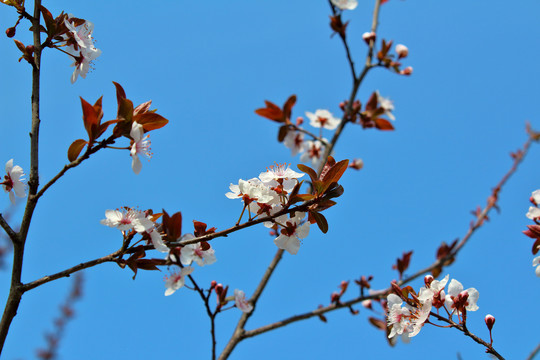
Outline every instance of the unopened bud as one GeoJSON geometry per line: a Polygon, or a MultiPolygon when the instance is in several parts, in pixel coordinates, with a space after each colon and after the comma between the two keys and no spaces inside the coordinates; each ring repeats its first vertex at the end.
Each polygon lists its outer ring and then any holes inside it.
{"type": "Polygon", "coordinates": [[[11,27],[7,29],[5,33],[6,33],[7,37],[10,38],[14,37],[16,33],[16,29],[15,27],[11,27]]]}
{"type": "Polygon", "coordinates": [[[354,159],[349,165],[349,167],[355,169],[355,170],[359,170],[363,168],[363,160],[361,159],[354,159]]]}
{"type": "Polygon", "coordinates": [[[487,328],[488,326],[489,331],[491,331],[494,325],[495,321],[495,317],[490,314],[489,314],[485,316],[485,321],[487,328]]]}
{"type": "Polygon", "coordinates": [[[432,283],[434,279],[432,275],[426,275],[424,279],[425,285],[429,288],[431,283],[432,283]]]}
{"type": "Polygon", "coordinates": [[[376,34],[373,32],[365,32],[362,36],[363,40],[369,45],[371,40],[373,40],[373,42],[376,38],[376,34]]]}
{"type": "Polygon", "coordinates": [[[338,293],[335,292],[331,294],[331,303],[336,303],[338,302],[340,297],[338,293]]]}
{"type": "Polygon", "coordinates": [[[211,281],[210,289],[214,289],[217,285],[217,283],[214,279],[213,281],[211,281]]]}
{"type": "Polygon", "coordinates": [[[408,49],[405,45],[399,44],[397,44],[395,48],[395,50],[398,55],[398,59],[404,58],[408,56],[408,49]]]}
{"type": "Polygon", "coordinates": [[[345,106],[346,108],[347,101],[343,101],[345,102],[341,102],[340,101],[339,106],[342,111],[345,111],[345,106]]]}
{"type": "Polygon", "coordinates": [[[400,71],[400,74],[403,75],[407,75],[407,76],[412,74],[413,70],[414,69],[410,66],[400,71]]]}
{"type": "Polygon", "coordinates": [[[372,308],[372,301],[370,300],[365,300],[361,302],[362,306],[364,306],[366,308],[371,310],[372,308]]]}
{"type": "Polygon", "coordinates": [[[304,121],[303,117],[297,117],[296,121],[296,125],[298,126],[302,125],[304,121]]]}
{"type": "Polygon", "coordinates": [[[220,283],[216,285],[215,288],[216,294],[219,295],[222,293],[223,289],[223,285],[220,283]]]}

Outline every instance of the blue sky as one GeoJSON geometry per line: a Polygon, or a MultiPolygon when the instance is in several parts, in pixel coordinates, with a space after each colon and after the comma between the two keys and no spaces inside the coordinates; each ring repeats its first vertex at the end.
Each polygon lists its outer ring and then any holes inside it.
{"type": "MultiPolygon", "coordinates": [[[[190,231],[193,218],[223,230],[236,222],[242,205],[225,197],[229,184],[258,175],[275,162],[299,163],[282,144],[276,142],[277,125],[254,114],[266,98],[280,105],[293,93],[299,97],[292,116],[324,108],[340,116],[339,103],[350,95],[351,79],[342,44],[329,30],[327,1],[169,1],[155,2],[118,0],[87,2],[57,1],[43,4],[56,16],[61,10],[94,22],[96,44],[103,52],[89,76],[70,85],[71,61],[62,53],[48,49],[43,56],[40,172],[42,185],[66,164],[66,150],[73,140],[86,136],[81,119],[79,95],[92,103],[103,94],[105,119],[113,119],[117,110],[113,81],[119,82],[136,105],[150,99],[157,111],[171,121],[166,128],[151,133],[153,156],[137,177],[131,170],[127,151],[105,150],[66,175],[39,202],[29,235],[23,278],[26,282],[117,250],[121,243],[119,232],[99,224],[106,210],[126,205],[183,213],[185,231],[190,231]]],[[[382,7],[378,37],[408,45],[410,53],[403,63],[414,67],[413,77],[401,77],[377,68],[369,74],[358,95],[363,104],[375,89],[395,102],[396,132],[367,131],[349,125],[336,148],[335,158],[362,158],[366,166],[360,172],[348,171],[341,180],[346,192],[326,214],[331,228],[325,236],[314,226],[296,256],[286,254],[248,324],[250,329],[328,304],[340,281],[372,274],[374,288],[386,288],[397,275],[390,267],[404,251],[414,250],[409,274],[432,263],[438,245],[464,235],[477,205],[483,205],[491,190],[511,165],[509,154],[525,142],[525,121],[540,129],[537,103],[540,92],[540,71],[534,62],[540,57],[537,1],[464,1],[444,2],[391,0],[382,7]]],[[[141,272],[133,282],[131,272],[110,263],[85,271],[84,296],[62,342],[59,359],[210,357],[209,321],[197,295],[185,289],[165,298],[162,278],[167,272],[141,272]]],[[[480,292],[479,311],[469,314],[468,327],[483,339],[489,338],[483,319],[487,313],[495,315],[494,347],[507,358],[525,358],[538,342],[535,320],[540,314],[534,301],[540,294],[540,280],[533,275],[531,241],[520,233],[530,221],[525,217],[530,193],[539,187],[540,150],[534,146],[525,162],[500,195],[501,213],[494,213],[445,273],[480,292]]],[[[361,313],[353,318],[348,311],[329,313],[326,325],[314,318],[242,342],[231,358],[287,359],[337,357],[347,359],[410,356],[445,359],[486,357],[484,349],[455,330],[425,326],[411,344],[388,348],[383,334],[367,324],[370,312],[359,307],[361,313]]],[[[30,71],[10,39],[2,35],[0,60],[2,137],[0,154],[29,170],[30,71]]],[[[259,226],[213,241],[218,262],[193,273],[202,285],[214,280],[251,294],[276,249],[265,227],[259,226]]],[[[5,359],[31,359],[44,344],[43,333],[50,329],[71,282],[64,278],[25,294],[5,345],[5,359]]],[[[373,2],[361,1],[356,10],[345,13],[352,52],[358,66],[364,61],[366,47],[360,36],[370,28],[373,2]]],[[[233,308],[217,318],[218,349],[225,345],[241,313],[233,308]]],[[[16,21],[16,14],[5,5],[0,8],[0,23],[6,29],[16,21]]],[[[8,270],[0,273],[2,301],[7,296],[8,270]]],[[[15,38],[28,44],[27,23],[22,23],[15,38]]],[[[21,205],[13,221],[23,213],[21,205]]],[[[357,295],[352,286],[349,297],[357,295]]]]}

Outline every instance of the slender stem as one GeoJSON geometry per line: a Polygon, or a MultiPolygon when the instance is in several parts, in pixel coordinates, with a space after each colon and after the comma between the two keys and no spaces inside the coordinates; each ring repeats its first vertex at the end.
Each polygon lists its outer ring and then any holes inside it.
{"type": "Polygon", "coordinates": [[[115,252],[106,256],[85,262],[74,266],[68,269],[52,274],[22,285],[20,289],[24,292],[28,291],[47,283],[64,277],[68,277],[72,274],[81,270],[88,268],[107,262],[112,262],[116,260],[119,256],[123,254],[123,250],[119,250],[115,252]]]}
{"type": "Polygon", "coordinates": [[[208,295],[204,295],[204,290],[200,287],[198,285],[192,275],[188,275],[188,277],[192,283],[194,288],[199,294],[205,305],[206,312],[210,319],[211,324],[211,328],[210,333],[211,331],[212,345],[212,360],[216,360],[216,346],[217,344],[215,330],[215,319],[218,311],[212,312],[209,304],[209,300],[211,292],[209,290],[208,295]]]}
{"type": "Polygon", "coordinates": [[[533,360],[540,351],[540,342],[536,347],[530,354],[526,359],[527,360],[533,360]]]}
{"type": "Polygon", "coordinates": [[[272,261],[265,272],[259,284],[251,298],[250,301],[253,307],[252,311],[248,313],[243,313],[230,340],[218,358],[220,360],[227,359],[230,355],[238,343],[245,338],[245,332],[244,327],[247,321],[255,311],[257,301],[261,295],[275,269],[283,256],[284,250],[279,249],[276,253],[272,261]]]}
{"type": "Polygon", "coordinates": [[[11,227],[7,222],[5,218],[4,218],[2,214],[0,214],[0,226],[2,227],[9,237],[11,239],[12,243],[19,242],[18,235],[11,227]]]}
{"type": "Polygon", "coordinates": [[[0,354],[1,354],[11,323],[17,312],[23,292],[21,280],[25,244],[33,212],[37,203],[36,195],[39,184],[39,159],[38,155],[39,139],[39,126],[40,124],[39,113],[41,41],[40,30],[40,12],[41,0],[35,0],[34,5],[34,14],[32,20],[33,29],[34,63],[32,67],[32,93],[31,98],[32,120],[30,135],[31,139],[30,160],[30,172],[28,184],[29,191],[26,208],[23,217],[20,230],[17,236],[10,235],[14,247],[12,273],[10,289],[4,312],[0,321],[0,354]]]}

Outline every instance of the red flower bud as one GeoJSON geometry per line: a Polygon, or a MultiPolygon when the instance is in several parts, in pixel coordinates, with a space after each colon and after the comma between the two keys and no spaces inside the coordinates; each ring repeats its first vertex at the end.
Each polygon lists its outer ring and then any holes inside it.
{"type": "Polygon", "coordinates": [[[14,37],[16,33],[16,29],[15,27],[11,27],[7,29],[5,33],[6,33],[7,37],[10,38],[14,37]]]}
{"type": "Polygon", "coordinates": [[[495,321],[495,317],[490,314],[489,314],[485,316],[485,321],[486,325],[488,328],[491,333],[491,331],[494,325],[495,321]]]}

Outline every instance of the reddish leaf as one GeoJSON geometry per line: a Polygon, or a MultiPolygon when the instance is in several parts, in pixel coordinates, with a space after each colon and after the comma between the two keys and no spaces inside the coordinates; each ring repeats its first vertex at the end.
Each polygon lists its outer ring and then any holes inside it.
{"type": "Polygon", "coordinates": [[[168,241],[177,241],[181,237],[182,231],[182,216],[180,211],[172,215],[172,217],[163,209],[163,218],[162,223],[163,229],[167,237],[168,241]]]}
{"type": "Polygon", "coordinates": [[[381,330],[387,331],[386,330],[387,328],[386,321],[372,317],[371,316],[368,320],[372,325],[381,330]]]}
{"type": "Polygon", "coordinates": [[[14,39],[14,41],[21,52],[26,53],[26,48],[25,46],[21,41],[14,39]]]}
{"type": "Polygon", "coordinates": [[[333,166],[321,177],[324,184],[323,191],[324,192],[329,188],[332,183],[337,183],[342,176],[345,171],[348,167],[349,160],[342,160],[333,166]]]}
{"type": "Polygon", "coordinates": [[[287,135],[289,128],[288,130],[288,125],[284,125],[280,127],[278,133],[278,142],[283,142],[285,138],[287,135]]]}
{"type": "Polygon", "coordinates": [[[100,137],[107,129],[110,125],[118,123],[121,120],[110,120],[100,125],[99,127],[96,135],[96,139],[100,137]]]}
{"type": "Polygon", "coordinates": [[[119,99],[120,103],[118,107],[117,118],[126,121],[126,123],[131,123],[133,118],[133,104],[131,100],[123,98],[119,99]]]}
{"type": "Polygon", "coordinates": [[[158,129],[164,127],[169,121],[161,115],[151,112],[146,112],[138,114],[133,117],[133,121],[138,123],[142,125],[145,132],[158,129]]]}
{"type": "Polygon", "coordinates": [[[137,106],[134,110],[134,114],[140,114],[148,112],[152,102],[150,99],[149,101],[148,101],[137,106]]]}
{"type": "Polygon", "coordinates": [[[261,116],[274,121],[279,122],[284,122],[283,119],[283,113],[281,109],[276,105],[273,103],[269,101],[265,100],[266,108],[260,108],[255,110],[255,113],[261,116]]]}
{"type": "Polygon", "coordinates": [[[78,139],[73,142],[69,147],[67,156],[69,161],[72,162],[77,159],[79,155],[82,150],[88,143],[87,141],[82,139],[78,139]]]}
{"type": "Polygon", "coordinates": [[[310,176],[312,183],[313,183],[318,180],[318,179],[317,175],[315,171],[309,167],[303,164],[298,164],[297,166],[299,170],[303,172],[308,174],[310,176]]]}
{"type": "Polygon", "coordinates": [[[291,124],[290,120],[292,109],[294,106],[296,102],[296,95],[291,95],[287,100],[283,107],[283,110],[284,120],[287,124],[291,124]]]}
{"type": "Polygon", "coordinates": [[[56,22],[53,17],[51,13],[43,6],[41,4],[40,9],[47,27],[47,34],[49,35],[53,35],[56,29],[56,22]]]}
{"type": "Polygon", "coordinates": [[[309,218],[311,223],[316,222],[318,226],[323,233],[327,233],[328,229],[328,223],[325,217],[321,214],[317,212],[311,211],[310,210],[308,220],[309,218]]]}
{"type": "Polygon", "coordinates": [[[83,115],[83,119],[84,125],[89,137],[89,143],[91,144],[95,139],[95,132],[97,132],[97,128],[99,124],[99,120],[100,120],[95,108],[81,97],[80,96],[83,115]]]}
{"type": "Polygon", "coordinates": [[[122,99],[126,99],[126,95],[124,90],[121,85],[113,81],[114,86],[115,84],[116,89],[116,93],[118,105],[120,108],[121,100],[122,99]]]}
{"type": "Polygon", "coordinates": [[[375,121],[375,125],[377,129],[386,131],[393,130],[394,130],[394,128],[392,124],[387,120],[382,118],[376,118],[375,121]]]}

